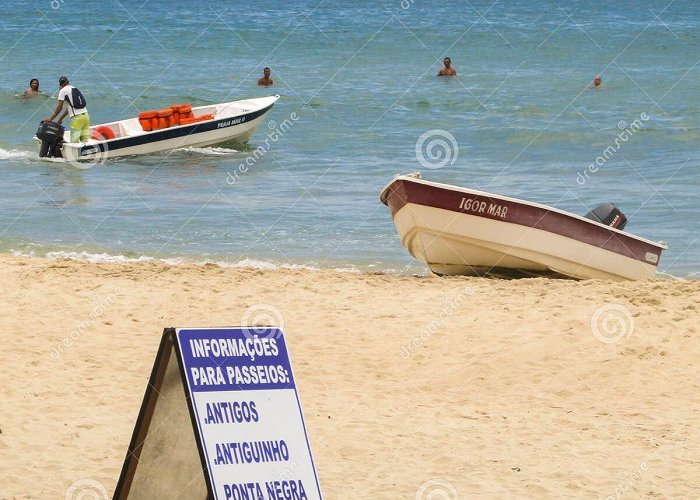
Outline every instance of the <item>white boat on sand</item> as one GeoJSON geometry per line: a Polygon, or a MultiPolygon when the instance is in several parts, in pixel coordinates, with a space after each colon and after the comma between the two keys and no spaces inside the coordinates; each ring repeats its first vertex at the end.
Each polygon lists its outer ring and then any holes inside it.
{"type": "Polygon", "coordinates": [[[609,204],[613,211],[600,218],[592,212],[585,217],[540,204],[475,190],[427,181],[420,178],[420,174],[398,175],[381,191],[380,200],[390,209],[402,243],[412,256],[426,263],[434,273],[442,275],[492,275],[509,277],[528,276],[549,276],[583,279],[592,278],[616,280],[654,278],[662,250],[667,248],[666,244],[645,239],[620,230],[626,222],[624,215],[609,204]]]}
{"type": "Polygon", "coordinates": [[[140,118],[133,118],[97,125],[90,129],[92,139],[84,143],[69,143],[69,131],[65,132],[62,154],[67,161],[76,161],[101,159],[132,155],[150,154],[185,147],[202,147],[227,142],[246,143],[279,97],[279,96],[249,99],[191,108],[192,119],[205,118],[201,120],[182,124],[176,124],[152,130],[146,130],[140,118]]]}

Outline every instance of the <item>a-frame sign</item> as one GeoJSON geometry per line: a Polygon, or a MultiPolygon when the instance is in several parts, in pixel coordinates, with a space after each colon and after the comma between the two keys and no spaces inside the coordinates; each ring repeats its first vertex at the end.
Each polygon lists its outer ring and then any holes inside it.
{"type": "Polygon", "coordinates": [[[276,327],[228,327],[224,328],[169,328],[164,331],[119,480],[114,495],[114,499],[195,499],[314,500],[322,497],[284,336],[276,327]]]}

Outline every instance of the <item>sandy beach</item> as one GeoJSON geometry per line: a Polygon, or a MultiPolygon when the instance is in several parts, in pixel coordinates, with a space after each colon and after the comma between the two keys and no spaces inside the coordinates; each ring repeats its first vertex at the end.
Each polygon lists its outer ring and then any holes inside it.
{"type": "Polygon", "coordinates": [[[164,326],[221,326],[273,322],[283,327],[287,337],[323,494],[328,499],[411,498],[574,498],[700,497],[700,380],[697,363],[700,358],[700,281],[585,282],[533,279],[512,281],[348,273],[330,271],[227,269],[213,265],[103,264],[0,255],[3,346],[0,375],[0,498],[62,499],[84,487],[112,496],[164,326]]]}

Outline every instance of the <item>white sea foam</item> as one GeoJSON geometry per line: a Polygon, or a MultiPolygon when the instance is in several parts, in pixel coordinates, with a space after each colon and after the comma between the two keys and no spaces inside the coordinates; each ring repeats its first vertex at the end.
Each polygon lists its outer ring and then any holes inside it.
{"type": "Polygon", "coordinates": [[[160,262],[175,265],[183,263],[184,259],[157,259],[149,256],[129,257],[122,255],[115,255],[104,253],[95,254],[84,251],[83,252],[67,251],[58,251],[48,252],[43,255],[32,250],[28,252],[25,251],[11,250],[11,254],[15,256],[26,257],[42,257],[55,260],[64,259],[90,262],[95,263],[131,263],[154,262],[160,262]]]}
{"type": "Polygon", "coordinates": [[[306,264],[276,263],[272,261],[244,258],[234,262],[218,260],[199,260],[183,258],[156,258],[149,256],[128,257],[123,255],[115,255],[104,253],[96,253],[68,251],[59,251],[49,252],[44,255],[40,252],[11,250],[12,255],[23,257],[42,257],[55,260],[64,259],[95,263],[117,264],[122,263],[159,263],[172,266],[191,265],[201,266],[210,265],[215,265],[222,268],[233,269],[280,270],[299,270],[314,271],[331,270],[335,272],[357,274],[365,272],[393,275],[427,275],[431,273],[425,269],[415,269],[410,266],[405,266],[401,268],[379,268],[374,264],[369,264],[364,267],[351,264],[345,267],[324,268],[306,264]]]}
{"type": "Polygon", "coordinates": [[[155,262],[161,262],[173,265],[177,265],[182,263],[183,259],[158,259],[148,256],[128,257],[120,254],[115,255],[104,253],[95,254],[84,251],[83,252],[65,251],[57,251],[53,252],[48,252],[45,257],[51,259],[66,259],[91,262],[94,263],[132,263],[155,262]]]}
{"type": "Polygon", "coordinates": [[[228,155],[238,153],[238,151],[234,149],[225,148],[217,147],[188,147],[179,149],[179,151],[185,151],[200,154],[217,156],[218,155],[228,155]]]}
{"type": "Polygon", "coordinates": [[[33,155],[30,152],[18,150],[12,149],[14,150],[7,150],[0,147],[0,160],[19,159],[25,158],[29,158],[33,155]]]}
{"type": "MultiPolygon", "coordinates": [[[[68,251],[55,251],[46,253],[43,257],[56,260],[64,259],[95,263],[160,263],[174,266],[185,265],[214,265],[224,268],[232,268],[270,270],[299,270],[320,271],[321,268],[305,264],[277,263],[269,261],[245,258],[235,262],[230,262],[215,260],[194,260],[183,258],[156,258],[149,256],[128,257],[120,254],[116,255],[104,253],[96,253],[68,251]]],[[[11,250],[12,255],[23,257],[33,257],[42,256],[34,251],[26,252],[11,250]]],[[[362,271],[353,266],[345,268],[334,268],[333,271],[354,273],[362,271]]]]}

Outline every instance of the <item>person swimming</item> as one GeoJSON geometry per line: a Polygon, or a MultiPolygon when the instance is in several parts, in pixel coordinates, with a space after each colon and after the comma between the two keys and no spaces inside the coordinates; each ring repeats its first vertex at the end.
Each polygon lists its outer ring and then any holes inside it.
{"type": "Polygon", "coordinates": [[[29,88],[24,91],[24,96],[28,96],[42,94],[42,92],[39,88],[39,80],[35,78],[34,78],[30,80],[29,84],[29,88]]]}
{"type": "Polygon", "coordinates": [[[270,77],[270,75],[271,71],[269,67],[265,67],[263,71],[263,77],[259,78],[257,82],[258,85],[267,86],[273,85],[273,81],[270,77]]]}
{"type": "Polygon", "coordinates": [[[451,60],[449,57],[445,57],[443,61],[444,67],[440,69],[438,73],[437,72],[437,76],[456,76],[457,73],[455,68],[451,66],[451,60]]]}

